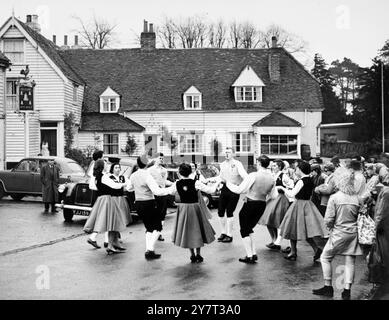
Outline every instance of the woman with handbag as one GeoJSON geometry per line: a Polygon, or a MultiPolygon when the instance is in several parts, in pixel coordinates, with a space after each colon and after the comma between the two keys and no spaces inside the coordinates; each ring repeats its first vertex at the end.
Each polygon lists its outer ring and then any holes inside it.
{"type": "Polygon", "coordinates": [[[362,255],[362,251],[358,242],[358,231],[357,220],[359,208],[359,204],[357,190],[359,185],[355,178],[354,173],[347,170],[341,175],[337,177],[336,184],[339,191],[330,197],[327,207],[324,220],[327,227],[330,231],[330,235],[321,255],[320,259],[322,266],[324,281],[324,287],[313,290],[313,294],[333,297],[334,291],[332,285],[332,261],[336,254],[345,256],[345,269],[344,278],[345,287],[342,296],[342,300],[349,300],[351,295],[351,286],[354,279],[356,255],[362,255]]]}

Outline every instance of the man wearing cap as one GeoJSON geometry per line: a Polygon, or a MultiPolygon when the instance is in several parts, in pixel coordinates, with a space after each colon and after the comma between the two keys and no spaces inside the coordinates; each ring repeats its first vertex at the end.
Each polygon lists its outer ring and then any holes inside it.
{"type": "MultiPolygon", "coordinates": [[[[148,170],[160,188],[164,188],[172,185],[171,181],[167,180],[167,176],[168,174],[167,169],[163,166],[164,162],[164,157],[163,153],[159,153],[158,157],[154,161],[154,165],[148,168],[148,170]]],[[[162,226],[163,227],[167,211],[168,196],[157,196],[156,194],[155,198],[157,206],[157,211],[159,212],[162,226]]],[[[165,241],[161,233],[158,239],[160,241],[165,241]]]]}
{"type": "MultiPolygon", "coordinates": [[[[219,242],[232,242],[233,214],[236,208],[240,195],[230,190],[225,183],[222,188],[219,200],[218,213],[219,219],[221,226],[221,235],[218,239],[219,242]]],[[[231,147],[227,147],[225,151],[225,161],[220,164],[220,173],[219,178],[224,182],[229,182],[235,185],[239,185],[248,175],[241,162],[234,159],[234,151],[231,147]]]]}
{"type": "Polygon", "coordinates": [[[168,188],[160,188],[150,173],[146,168],[148,163],[148,159],[145,154],[137,158],[137,164],[139,168],[136,172],[131,175],[128,181],[127,190],[130,191],[135,191],[135,205],[138,215],[142,219],[146,229],[146,247],[145,258],[148,260],[157,259],[161,257],[161,255],[154,252],[155,244],[160,235],[162,228],[160,214],[157,209],[157,204],[154,195],[159,196],[165,196],[174,192],[174,184],[168,188]]]}

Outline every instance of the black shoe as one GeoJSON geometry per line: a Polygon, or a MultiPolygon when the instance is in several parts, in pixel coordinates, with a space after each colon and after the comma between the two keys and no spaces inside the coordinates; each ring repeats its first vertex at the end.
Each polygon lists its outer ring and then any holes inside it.
{"type": "Polygon", "coordinates": [[[146,259],[148,260],[159,259],[161,256],[161,254],[157,254],[153,251],[146,251],[145,256],[146,259]]]}
{"type": "Polygon", "coordinates": [[[250,264],[254,264],[256,263],[254,259],[253,258],[253,257],[250,258],[246,256],[247,257],[241,258],[239,258],[239,261],[245,263],[250,264]]]}
{"type": "Polygon", "coordinates": [[[219,242],[223,240],[227,235],[222,233],[218,239],[217,239],[219,242]]]}
{"type": "Polygon", "coordinates": [[[272,250],[280,250],[281,248],[281,246],[280,245],[276,245],[273,243],[269,244],[267,244],[266,247],[272,250]]]}
{"type": "Polygon", "coordinates": [[[108,255],[119,253],[123,253],[123,251],[116,250],[113,248],[114,249],[108,248],[107,247],[106,251],[108,255]]]}
{"type": "Polygon", "coordinates": [[[255,253],[252,257],[254,261],[257,261],[258,259],[257,255],[255,253]]]}
{"type": "Polygon", "coordinates": [[[229,243],[233,241],[233,237],[228,236],[226,235],[223,240],[220,241],[224,243],[229,243]]]}
{"type": "Polygon", "coordinates": [[[313,255],[313,260],[314,262],[319,259],[322,253],[322,250],[319,248],[318,248],[314,256],[313,255]]]}
{"type": "Polygon", "coordinates": [[[312,293],[316,295],[326,296],[329,297],[333,297],[334,293],[334,290],[332,286],[325,286],[319,289],[316,289],[312,290],[312,293]]]}
{"type": "Polygon", "coordinates": [[[113,245],[113,248],[117,250],[124,251],[126,250],[126,248],[119,246],[113,245]]]}
{"type": "Polygon", "coordinates": [[[165,241],[165,239],[161,236],[163,235],[159,235],[158,240],[159,241],[165,241]]]}
{"type": "Polygon", "coordinates": [[[291,248],[289,247],[286,248],[281,250],[282,253],[290,253],[291,252],[291,248]]]}
{"type": "Polygon", "coordinates": [[[197,260],[195,255],[191,255],[190,257],[191,263],[195,263],[196,261],[197,260]]]}
{"type": "Polygon", "coordinates": [[[341,294],[342,299],[345,300],[350,300],[351,296],[351,290],[349,289],[344,289],[341,294]]]}
{"type": "Polygon", "coordinates": [[[108,243],[106,242],[104,242],[104,248],[107,248],[108,247],[108,243]]]}
{"type": "Polygon", "coordinates": [[[292,261],[296,261],[297,257],[297,254],[290,254],[286,256],[283,257],[286,259],[292,261]]]}
{"type": "Polygon", "coordinates": [[[196,256],[196,262],[199,263],[203,262],[204,260],[202,256],[198,254],[196,256]]]}
{"type": "Polygon", "coordinates": [[[91,245],[97,249],[100,249],[101,248],[97,243],[96,241],[92,241],[90,238],[88,238],[87,243],[91,244],[91,245]]]}

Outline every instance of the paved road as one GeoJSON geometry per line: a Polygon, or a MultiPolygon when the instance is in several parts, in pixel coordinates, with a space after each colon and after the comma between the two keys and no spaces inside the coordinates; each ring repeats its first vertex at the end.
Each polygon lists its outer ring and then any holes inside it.
{"type": "MultiPolygon", "coordinates": [[[[142,222],[137,222],[128,227],[121,235],[127,249],[126,253],[108,256],[103,249],[96,250],[86,243],[87,236],[81,231],[86,218],[75,217],[74,222],[69,224],[64,222],[61,214],[44,214],[39,199],[27,198],[19,203],[5,197],[0,203],[0,299],[180,299],[224,299],[228,300],[255,299],[326,299],[311,294],[311,289],[322,286],[322,277],[320,263],[312,264],[312,251],[306,243],[299,244],[299,256],[297,262],[291,262],[284,259],[281,253],[268,250],[265,245],[269,240],[266,228],[256,226],[256,242],[259,259],[257,265],[245,265],[236,260],[245,255],[238,231],[238,222],[236,218],[233,243],[227,244],[215,242],[205,247],[202,252],[205,259],[203,264],[190,264],[188,251],[174,246],[170,241],[158,242],[156,251],[162,254],[161,260],[149,261],[144,260],[144,228],[142,222]],[[42,288],[42,275],[48,275],[49,282],[44,282],[50,289],[42,288]]],[[[352,299],[365,299],[371,287],[366,280],[366,266],[362,258],[357,257],[356,280],[352,293],[352,299]]],[[[166,219],[164,234],[165,239],[170,239],[174,217],[174,210],[166,219]]],[[[214,209],[212,223],[217,233],[219,229],[216,212],[214,209]]],[[[335,265],[338,271],[342,271],[342,259],[336,258],[335,265]]],[[[336,288],[334,299],[339,299],[341,290],[336,288]]],[[[103,239],[100,235],[97,240],[102,244],[103,239]]]]}

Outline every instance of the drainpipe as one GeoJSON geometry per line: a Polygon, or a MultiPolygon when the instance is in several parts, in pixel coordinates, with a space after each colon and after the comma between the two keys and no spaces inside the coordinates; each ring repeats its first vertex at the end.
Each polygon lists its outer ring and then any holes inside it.
{"type": "Polygon", "coordinates": [[[306,127],[307,121],[307,109],[304,109],[304,126],[302,127],[306,127]]]}

